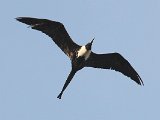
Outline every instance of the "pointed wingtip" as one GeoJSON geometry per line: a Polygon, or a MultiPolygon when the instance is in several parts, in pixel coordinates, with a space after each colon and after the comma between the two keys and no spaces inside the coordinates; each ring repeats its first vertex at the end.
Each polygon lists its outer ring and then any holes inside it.
{"type": "Polygon", "coordinates": [[[142,86],[144,86],[144,84],[140,76],[139,75],[137,76],[139,80],[138,84],[142,86]]]}
{"type": "Polygon", "coordinates": [[[144,86],[144,84],[142,80],[140,82],[142,83],[139,85],[144,86]]]}
{"type": "Polygon", "coordinates": [[[142,82],[141,80],[138,84],[138,85],[143,86],[144,86],[143,80],[142,82]]]}
{"type": "Polygon", "coordinates": [[[21,17],[16,17],[18,18],[14,18],[19,21],[19,20],[23,18],[21,17]]]}
{"type": "Polygon", "coordinates": [[[24,17],[19,17],[15,18],[17,21],[22,22],[23,18],[24,17]]]}
{"type": "Polygon", "coordinates": [[[139,85],[144,86],[144,84],[142,80],[141,79],[141,84],[139,85]]]}

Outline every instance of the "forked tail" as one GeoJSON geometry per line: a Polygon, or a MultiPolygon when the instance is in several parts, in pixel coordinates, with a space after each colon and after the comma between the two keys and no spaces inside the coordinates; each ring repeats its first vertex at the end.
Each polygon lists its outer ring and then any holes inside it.
{"type": "Polygon", "coordinates": [[[63,93],[69,84],[76,72],[75,70],[71,70],[71,71],[63,87],[61,92],[60,93],[57,97],[57,98],[61,99],[63,93]]]}

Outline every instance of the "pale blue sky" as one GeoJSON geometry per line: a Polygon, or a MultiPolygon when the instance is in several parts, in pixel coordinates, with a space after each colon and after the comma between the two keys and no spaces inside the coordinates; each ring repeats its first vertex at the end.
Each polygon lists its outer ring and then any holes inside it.
{"type": "Polygon", "coordinates": [[[0,13],[1,17],[0,28],[0,56],[1,54],[0,64],[0,120],[108,120],[156,120],[160,119],[160,81],[159,77],[160,57],[160,1],[158,0],[78,0],[44,0],[43,2],[39,0],[4,0],[0,2],[0,13]],[[16,21],[15,17],[26,16],[51,19],[62,22],[65,26],[70,35],[77,43],[81,45],[85,44],[95,37],[93,45],[93,51],[98,53],[119,52],[128,60],[137,71],[143,80],[145,85],[144,88],[138,85],[127,77],[117,72],[109,70],[102,70],[86,68],[78,72],[64,94],[62,100],[56,98],[60,91],[71,69],[70,61],[52,41],[49,37],[37,31],[27,28],[27,26],[16,21]]]}

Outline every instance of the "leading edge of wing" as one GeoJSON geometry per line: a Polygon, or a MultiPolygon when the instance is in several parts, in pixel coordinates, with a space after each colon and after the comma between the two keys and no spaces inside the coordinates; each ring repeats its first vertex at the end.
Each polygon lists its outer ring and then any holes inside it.
{"type": "Polygon", "coordinates": [[[74,53],[71,53],[80,47],[80,46],[73,41],[66,30],[63,24],[59,22],[53,21],[46,19],[42,19],[27,17],[19,17],[15,19],[18,20],[20,22],[24,23],[28,25],[33,29],[39,30],[40,31],[44,33],[50,37],[52,38],[52,39],[57,45],[65,54],[71,58],[72,58],[72,54],[74,53]]]}

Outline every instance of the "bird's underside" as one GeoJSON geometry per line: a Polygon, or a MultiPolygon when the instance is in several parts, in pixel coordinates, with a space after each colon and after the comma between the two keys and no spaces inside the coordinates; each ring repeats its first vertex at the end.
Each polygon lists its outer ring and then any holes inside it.
{"type": "Polygon", "coordinates": [[[142,80],[138,74],[130,64],[127,60],[118,53],[98,54],[91,52],[91,48],[93,40],[92,41],[92,42],[84,46],[81,46],[77,44],[71,39],[64,26],[62,23],[45,19],[32,18],[28,17],[18,17],[20,18],[15,18],[19,21],[28,25],[33,29],[39,30],[47,35],[52,38],[52,39],[57,45],[70,59],[72,64],[72,68],[70,73],[60,93],[57,98],[61,99],[63,93],[67,87],[74,76],[76,72],[84,67],[91,67],[96,68],[109,69],[114,70],[120,72],[125,75],[129,77],[138,84],[141,85],[143,85],[143,81],[142,80]]]}

